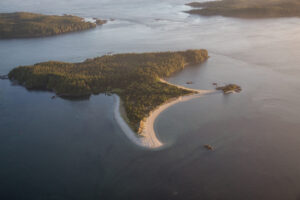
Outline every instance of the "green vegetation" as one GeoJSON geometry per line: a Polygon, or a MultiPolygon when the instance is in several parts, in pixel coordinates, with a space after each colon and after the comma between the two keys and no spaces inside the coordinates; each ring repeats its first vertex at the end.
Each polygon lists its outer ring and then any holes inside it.
{"type": "Polygon", "coordinates": [[[241,87],[235,84],[230,84],[220,87],[218,87],[215,89],[220,90],[221,90],[226,94],[234,92],[239,92],[237,93],[241,92],[242,88],[241,90],[241,87]]]}
{"type": "Polygon", "coordinates": [[[213,16],[217,15],[229,17],[250,18],[266,18],[289,17],[300,17],[300,0],[224,0],[220,1],[203,2],[201,3],[195,2],[187,4],[193,7],[198,8],[203,8],[201,9],[194,9],[186,12],[192,14],[197,14],[205,16],[213,16]]]}
{"type": "Polygon", "coordinates": [[[173,73],[182,70],[187,65],[199,64],[208,58],[208,54],[206,50],[190,50],[181,52],[164,52],[158,53],[126,54],[108,55],[87,60],[81,63],[68,63],[51,61],[43,63],[39,63],[32,66],[23,66],[13,69],[9,74],[9,78],[18,82],[29,89],[39,89],[55,91],[59,96],[68,97],[77,97],[101,93],[113,93],[117,94],[121,97],[131,128],[137,132],[141,121],[148,116],[150,112],[160,105],[172,98],[194,93],[188,90],[178,88],[159,81],[159,78],[169,76],[173,73]]]}
{"type": "Polygon", "coordinates": [[[84,19],[76,16],[66,15],[63,16],[47,15],[38,14],[22,12],[15,13],[0,13],[0,39],[17,38],[29,38],[36,37],[51,36],[71,32],[81,31],[93,28],[95,28],[97,24],[103,24],[107,21],[103,20],[96,20],[96,23],[86,22],[85,23],[84,19]]]}

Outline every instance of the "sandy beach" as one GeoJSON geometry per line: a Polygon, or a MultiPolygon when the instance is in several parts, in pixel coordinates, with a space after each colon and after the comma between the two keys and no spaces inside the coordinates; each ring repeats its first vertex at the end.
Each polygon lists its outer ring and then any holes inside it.
{"type": "Polygon", "coordinates": [[[122,107],[120,98],[118,95],[114,95],[115,106],[114,111],[114,117],[117,122],[122,130],[125,134],[132,142],[141,147],[155,149],[163,147],[164,144],[160,141],[155,132],[154,128],[154,124],[157,117],[164,111],[170,107],[178,103],[201,97],[201,96],[215,92],[215,90],[200,90],[192,89],[172,84],[160,78],[160,81],[180,88],[196,92],[196,94],[187,95],[172,99],[158,107],[149,114],[149,117],[142,121],[142,125],[143,127],[141,132],[141,136],[137,135],[128,125],[122,116],[122,107]]]}

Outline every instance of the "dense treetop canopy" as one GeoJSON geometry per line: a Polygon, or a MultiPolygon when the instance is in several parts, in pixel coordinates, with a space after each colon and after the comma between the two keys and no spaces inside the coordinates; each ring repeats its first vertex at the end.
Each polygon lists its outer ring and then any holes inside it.
{"type": "Polygon", "coordinates": [[[101,93],[116,93],[121,97],[127,114],[128,122],[135,131],[137,131],[141,120],[148,116],[151,111],[171,98],[177,97],[192,93],[191,91],[183,89],[161,82],[160,78],[169,76],[173,73],[181,70],[187,65],[199,64],[208,58],[208,54],[206,50],[186,50],[188,51],[174,52],[148,53],[137,54],[133,53],[126,54],[108,55],[87,60],[81,63],[69,63],[52,61],[36,64],[32,66],[21,66],[12,70],[9,74],[9,79],[17,81],[29,89],[40,89],[51,90],[64,97],[78,97],[101,93]]]}
{"type": "Polygon", "coordinates": [[[36,37],[51,36],[60,34],[65,33],[85,30],[95,28],[96,24],[103,24],[107,21],[103,20],[96,20],[96,23],[86,22],[85,23],[84,19],[76,16],[66,15],[62,16],[50,15],[45,15],[32,13],[22,12],[18,12],[14,13],[0,13],[0,39],[11,38],[27,38],[36,37]]]}

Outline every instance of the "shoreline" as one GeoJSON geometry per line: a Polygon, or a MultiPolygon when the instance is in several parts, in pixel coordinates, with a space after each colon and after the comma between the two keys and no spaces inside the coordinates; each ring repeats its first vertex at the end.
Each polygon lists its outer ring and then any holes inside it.
{"type": "Polygon", "coordinates": [[[161,78],[160,80],[161,82],[184,89],[196,92],[196,94],[191,94],[171,99],[165,103],[159,106],[149,114],[149,116],[141,122],[142,126],[141,137],[131,129],[128,124],[122,116],[126,113],[122,113],[122,109],[121,100],[119,96],[115,94],[113,95],[114,99],[114,118],[118,124],[129,140],[130,140],[138,146],[145,148],[153,149],[157,149],[163,147],[164,145],[158,138],[156,132],[155,134],[154,125],[155,121],[159,115],[170,107],[178,103],[187,101],[209,94],[216,92],[215,90],[198,90],[184,87],[169,83],[161,78]]]}

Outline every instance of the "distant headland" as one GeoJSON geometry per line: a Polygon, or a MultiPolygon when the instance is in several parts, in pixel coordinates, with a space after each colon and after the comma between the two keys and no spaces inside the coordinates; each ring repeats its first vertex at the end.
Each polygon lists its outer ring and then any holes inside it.
{"type": "Polygon", "coordinates": [[[237,0],[223,0],[221,1],[195,2],[190,3],[186,5],[196,8],[191,10],[187,11],[187,13],[200,15],[205,16],[218,16],[216,15],[228,17],[247,18],[268,18],[291,17],[300,17],[300,1],[298,0],[237,0]]]}
{"type": "Polygon", "coordinates": [[[67,33],[81,31],[90,29],[94,28],[98,25],[106,24],[106,20],[94,19],[91,21],[80,17],[69,15],[58,16],[56,15],[46,15],[33,13],[23,12],[16,12],[14,13],[0,13],[0,39],[26,38],[30,38],[52,36],[67,33]]]}

